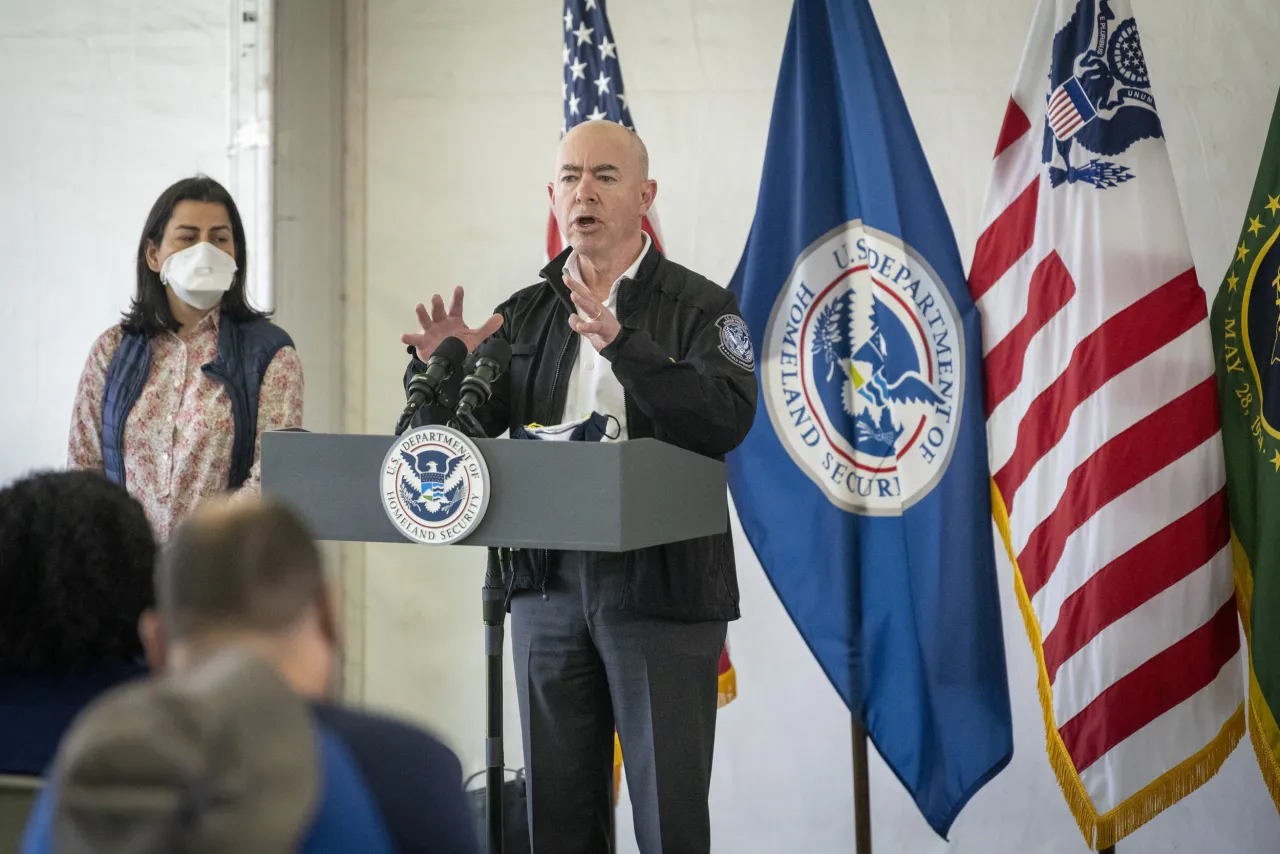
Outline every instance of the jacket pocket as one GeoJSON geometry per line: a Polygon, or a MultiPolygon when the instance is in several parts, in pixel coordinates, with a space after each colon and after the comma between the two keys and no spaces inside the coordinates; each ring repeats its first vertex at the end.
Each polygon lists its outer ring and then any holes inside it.
{"type": "Polygon", "coordinates": [[[621,608],[655,616],[686,620],[729,619],[737,614],[738,595],[731,537],[725,534],[665,544],[627,554],[626,579],[621,608]]]}

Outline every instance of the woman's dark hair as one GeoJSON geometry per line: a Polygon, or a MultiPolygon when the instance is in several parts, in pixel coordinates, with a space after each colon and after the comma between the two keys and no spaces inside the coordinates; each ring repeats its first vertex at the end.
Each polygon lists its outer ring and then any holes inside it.
{"type": "Polygon", "coordinates": [[[142,506],[123,489],[94,471],[37,473],[0,490],[0,674],[60,674],[107,662],[127,663],[141,657],[137,625],[141,613],[154,602],[153,577],[157,546],[142,506]]]}
{"type": "Polygon", "coordinates": [[[206,176],[199,175],[181,180],[167,188],[155,202],[147,218],[137,249],[137,289],[129,310],[123,317],[122,327],[130,333],[143,332],[150,336],[165,331],[177,332],[180,327],[170,308],[165,287],[158,273],[152,271],[147,261],[147,252],[150,245],[159,246],[177,205],[184,201],[221,203],[227,211],[231,226],[237,267],[231,287],[221,300],[221,314],[242,321],[264,318],[269,314],[254,309],[248,304],[246,291],[247,259],[246,235],[238,209],[230,194],[220,183],[206,176]]]}

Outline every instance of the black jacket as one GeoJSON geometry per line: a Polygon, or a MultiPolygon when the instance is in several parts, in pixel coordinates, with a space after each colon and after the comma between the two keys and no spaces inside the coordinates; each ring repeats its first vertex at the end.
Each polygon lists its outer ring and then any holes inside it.
{"type": "MultiPolygon", "coordinates": [[[[742,323],[733,294],[663,256],[652,245],[632,280],[621,283],[615,311],[623,327],[615,341],[602,352],[624,389],[629,438],[652,438],[719,460],[743,441],[755,417],[757,386],[749,353],[734,348],[723,326],[742,323]]],[[[509,369],[495,384],[490,401],[476,413],[490,436],[501,435],[529,423],[554,424],[562,422],[570,375],[578,354],[578,336],[567,325],[574,308],[561,274],[569,249],[541,270],[542,282],[519,291],[496,309],[504,323],[495,336],[505,339],[513,350],[509,369]]],[[[651,616],[684,620],[737,619],[739,596],[731,535],[727,533],[633,551],[626,554],[627,577],[622,608],[651,616]]],[[[540,588],[546,579],[546,552],[520,549],[512,555],[512,592],[540,588]]],[[[415,358],[406,373],[406,381],[425,366],[415,358]]],[[[442,413],[424,413],[419,419],[436,424],[442,413]]]]}

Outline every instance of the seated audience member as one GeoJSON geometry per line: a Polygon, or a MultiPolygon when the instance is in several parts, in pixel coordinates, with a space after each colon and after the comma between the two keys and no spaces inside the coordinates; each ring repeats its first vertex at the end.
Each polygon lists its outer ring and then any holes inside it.
{"type": "Polygon", "coordinates": [[[146,671],[136,627],[141,614],[151,603],[156,544],[142,507],[123,490],[99,474],[87,472],[52,472],[33,475],[0,490],[0,774],[42,775],[51,760],[61,737],[79,711],[98,694],[146,671]]]}
{"type": "Polygon", "coordinates": [[[450,750],[420,729],[388,719],[343,708],[327,701],[338,652],[335,621],[329,591],[324,583],[318,550],[302,522],[287,508],[255,499],[209,502],[183,523],[162,554],[156,574],[157,612],[144,614],[140,628],[152,671],[180,675],[218,652],[233,649],[246,650],[271,663],[288,684],[309,703],[320,733],[334,736],[351,757],[380,814],[396,850],[403,852],[431,851],[440,854],[476,854],[478,845],[463,789],[460,761],[450,750]]]}
{"type": "Polygon", "coordinates": [[[295,692],[274,665],[249,650],[231,648],[212,654],[180,672],[119,687],[94,702],[77,720],[60,746],[51,781],[36,808],[24,843],[23,854],[197,854],[201,852],[301,852],[305,854],[392,854],[386,828],[352,759],[335,736],[320,729],[304,698],[295,692]]]}

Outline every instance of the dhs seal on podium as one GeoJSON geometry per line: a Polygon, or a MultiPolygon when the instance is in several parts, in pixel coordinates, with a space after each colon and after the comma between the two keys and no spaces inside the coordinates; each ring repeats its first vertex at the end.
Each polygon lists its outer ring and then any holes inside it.
{"type": "Polygon", "coordinates": [[[419,543],[434,545],[448,545],[464,539],[484,517],[490,497],[488,468],[476,445],[467,437],[455,430],[439,426],[428,426],[413,431],[399,438],[386,454],[381,471],[380,489],[383,508],[394,525],[408,538],[419,543]]]}

